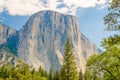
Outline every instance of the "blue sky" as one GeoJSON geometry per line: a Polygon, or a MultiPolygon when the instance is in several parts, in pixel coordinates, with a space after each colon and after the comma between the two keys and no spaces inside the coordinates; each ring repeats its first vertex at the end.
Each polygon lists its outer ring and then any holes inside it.
{"type": "Polygon", "coordinates": [[[81,32],[88,37],[88,39],[92,41],[94,43],[99,47],[101,48],[100,46],[100,42],[101,42],[103,38],[108,37],[108,36],[113,33],[111,32],[104,31],[105,27],[103,17],[108,13],[107,6],[108,1],[106,0],[86,0],[86,3],[85,0],[75,0],[73,3],[73,0],[69,1],[71,0],[50,0],[51,2],[47,1],[49,0],[34,0],[33,2],[28,1],[30,0],[4,0],[6,1],[2,0],[0,2],[0,21],[5,24],[12,27],[17,30],[19,30],[26,22],[32,14],[38,11],[43,10],[52,10],[60,12],[65,14],[69,14],[77,16],[78,18],[80,29],[81,32]],[[56,4],[52,5],[50,5],[54,3],[56,4]],[[12,1],[12,3],[8,2],[11,1],[12,1]],[[40,1],[39,2],[40,4],[38,4],[38,1],[40,1]],[[41,3],[40,2],[42,2],[42,5],[41,3]],[[19,3],[17,2],[19,1],[19,3]],[[36,6],[37,4],[37,8],[36,6]],[[23,1],[25,2],[22,2],[23,1]],[[12,4],[13,3],[15,4],[12,4]],[[5,6],[6,5],[8,6],[5,6]]]}

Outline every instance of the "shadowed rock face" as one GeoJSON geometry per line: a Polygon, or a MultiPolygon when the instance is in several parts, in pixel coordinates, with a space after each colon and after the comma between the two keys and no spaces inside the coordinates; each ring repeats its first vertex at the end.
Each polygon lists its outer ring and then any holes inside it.
{"type": "Polygon", "coordinates": [[[1,45],[7,42],[7,38],[8,39],[14,34],[15,34],[16,31],[13,29],[5,25],[0,22],[0,45],[1,45]]]}
{"type": "Polygon", "coordinates": [[[18,31],[20,32],[15,31],[15,30],[0,23],[0,46],[6,43],[9,49],[16,54],[19,58],[20,59],[24,60],[25,62],[29,64],[37,70],[40,66],[48,71],[51,67],[54,70],[58,69],[58,70],[60,69],[62,64],[63,64],[63,59],[65,44],[67,39],[69,39],[70,40],[73,51],[76,61],[78,68],[79,71],[80,69],[84,72],[85,71],[85,67],[86,59],[94,53],[98,53],[99,49],[92,43],[80,32],[77,18],[73,16],[60,14],[60,13],[52,11],[41,11],[31,16],[24,26],[18,31]]]}
{"type": "Polygon", "coordinates": [[[16,55],[17,55],[17,51],[18,41],[18,32],[12,28],[3,24],[0,22],[0,48],[5,45],[16,55]]]}

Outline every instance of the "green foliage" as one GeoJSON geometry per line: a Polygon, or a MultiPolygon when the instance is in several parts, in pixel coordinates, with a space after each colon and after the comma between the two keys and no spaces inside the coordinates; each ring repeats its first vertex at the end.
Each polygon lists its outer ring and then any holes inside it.
{"type": "Polygon", "coordinates": [[[57,69],[54,73],[53,80],[60,80],[60,74],[57,69]]]}
{"type": "Polygon", "coordinates": [[[101,54],[90,56],[92,57],[88,60],[87,65],[86,73],[88,79],[89,77],[91,80],[95,78],[95,80],[97,79],[100,80],[102,78],[105,80],[120,80],[120,75],[119,77],[120,73],[120,47],[112,46],[114,47],[111,47],[101,54]]]}
{"type": "Polygon", "coordinates": [[[113,35],[115,36],[111,36],[106,39],[105,38],[102,42],[102,46],[106,49],[107,49],[113,46],[119,46],[120,44],[120,35],[113,35]]]}
{"type": "Polygon", "coordinates": [[[113,31],[114,30],[115,31],[120,30],[120,1],[118,0],[112,0],[112,3],[110,3],[110,6],[108,10],[109,10],[109,12],[104,19],[105,23],[107,26],[107,30],[109,31],[113,31]]]}
{"type": "MultiPolygon", "coordinates": [[[[1,67],[0,68],[0,80],[48,80],[46,76],[41,76],[41,72],[42,73],[44,72],[37,71],[36,72],[34,68],[31,72],[29,65],[25,64],[27,65],[22,66],[24,65],[19,65],[19,67],[15,68],[13,67],[11,68],[6,65],[4,65],[1,67]]],[[[41,69],[41,71],[45,71],[43,70],[41,69]]]]}
{"type": "Polygon", "coordinates": [[[72,50],[69,40],[67,40],[66,45],[64,56],[64,60],[61,72],[62,76],[61,74],[62,78],[61,76],[62,80],[78,80],[78,74],[76,64],[72,50]]]}
{"type": "Polygon", "coordinates": [[[88,79],[85,80],[88,80],[93,79],[98,80],[96,79],[101,80],[101,79],[108,80],[120,80],[120,37],[119,35],[116,35],[112,36],[106,39],[102,42],[102,45],[105,49],[105,51],[101,54],[91,56],[90,59],[89,58],[86,66],[87,66],[86,72],[86,75],[88,79]]]}
{"type": "Polygon", "coordinates": [[[50,68],[48,80],[53,80],[53,78],[52,69],[50,68]]]}
{"type": "Polygon", "coordinates": [[[40,67],[38,71],[42,78],[43,77],[48,77],[48,75],[46,71],[40,67]]]}
{"type": "MultiPolygon", "coordinates": [[[[85,80],[120,80],[120,35],[118,34],[116,34],[116,35],[108,37],[108,38],[103,40],[102,45],[105,49],[105,51],[100,54],[91,56],[88,60],[87,62],[85,76],[85,80]]],[[[118,0],[112,0],[112,4],[111,2],[109,9],[109,13],[105,18],[105,23],[107,26],[107,30],[110,31],[119,31],[120,29],[120,1],[118,0]]]]}
{"type": "Polygon", "coordinates": [[[79,80],[83,80],[83,74],[80,70],[79,75],[79,80]]]}

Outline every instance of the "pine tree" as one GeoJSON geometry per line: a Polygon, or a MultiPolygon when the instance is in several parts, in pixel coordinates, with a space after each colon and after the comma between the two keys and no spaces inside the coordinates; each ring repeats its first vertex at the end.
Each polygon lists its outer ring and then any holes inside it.
{"type": "Polygon", "coordinates": [[[58,70],[57,69],[54,73],[54,77],[53,80],[61,80],[58,78],[60,78],[58,70]]]}
{"type": "Polygon", "coordinates": [[[81,70],[79,73],[79,80],[83,80],[83,75],[81,70]]]}
{"type": "Polygon", "coordinates": [[[69,40],[66,41],[66,46],[64,56],[64,60],[62,68],[62,72],[63,76],[62,74],[62,80],[78,80],[78,74],[75,60],[72,50],[69,40]]]}
{"type": "Polygon", "coordinates": [[[53,80],[52,69],[53,68],[50,68],[49,77],[49,79],[47,80],[53,80]]]}

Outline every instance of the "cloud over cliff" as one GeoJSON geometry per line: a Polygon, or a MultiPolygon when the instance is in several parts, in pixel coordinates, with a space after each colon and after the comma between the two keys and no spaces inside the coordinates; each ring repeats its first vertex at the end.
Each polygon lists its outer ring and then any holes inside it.
{"type": "Polygon", "coordinates": [[[96,7],[98,4],[98,6],[102,6],[106,4],[105,3],[108,1],[106,0],[0,0],[0,12],[6,11],[11,15],[30,15],[38,11],[45,10],[52,10],[64,13],[73,14],[73,16],[78,8],[83,8],[96,7]]]}

